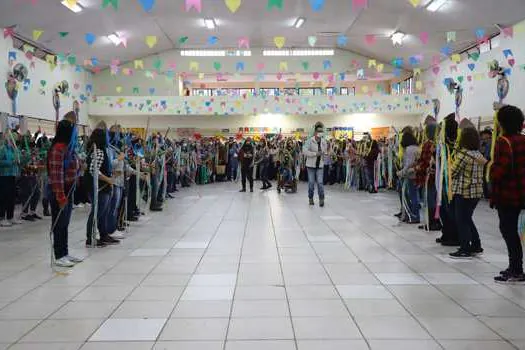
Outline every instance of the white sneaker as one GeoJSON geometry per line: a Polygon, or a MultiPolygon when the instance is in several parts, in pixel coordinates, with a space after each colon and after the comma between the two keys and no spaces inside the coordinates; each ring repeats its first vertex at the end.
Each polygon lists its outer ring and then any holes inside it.
{"type": "Polygon", "coordinates": [[[6,220],[2,220],[1,222],[0,220],[0,227],[11,227],[13,224],[10,222],[6,220]]]}
{"type": "Polygon", "coordinates": [[[18,219],[14,219],[11,221],[12,225],[19,225],[23,224],[23,221],[22,221],[18,219]]]}
{"type": "Polygon", "coordinates": [[[84,261],[84,260],[85,259],[76,257],[69,255],[65,257],[71,262],[77,264],[75,263],[80,263],[84,261]]]}
{"type": "Polygon", "coordinates": [[[109,236],[115,239],[119,239],[119,240],[127,238],[121,233],[117,232],[114,233],[109,236]]]}
{"type": "Polygon", "coordinates": [[[74,208],[84,208],[84,204],[80,203],[81,204],[74,205],[74,208]]]}
{"type": "Polygon", "coordinates": [[[61,267],[73,267],[75,264],[66,257],[63,257],[55,261],[55,265],[61,267]]]}

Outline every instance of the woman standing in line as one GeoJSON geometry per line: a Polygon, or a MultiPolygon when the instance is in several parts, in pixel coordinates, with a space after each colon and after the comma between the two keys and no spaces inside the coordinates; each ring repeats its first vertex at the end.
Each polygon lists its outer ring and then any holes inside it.
{"type": "Polygon", "coordinates": [[[16,179],[20,174],[20,159],[21,155],[16,145],[15,135],[10,130],[6,130],[4,136],[3,145],[0,146],[0,193],[3,193],[0,197],[0,226],[5,227],[9,227],[15,224],[21,224],[22,222],[14,218],[14,214],[16,193],[16,179]]]}
{"type": "Polygon", "coordinates": [[[415,168],[418,157],[419,149],[415,136],[411,133],[408,132],[403,134],[401,142],[401,146],[404,150],[402,164],[403,167],[397,174],[401,180],[402,204],[402,213],[401,220],[406,223],[413,224],[420,224],[420,212],[418,192],[415,179],[415,168]]]}
{"type": "Polygon", "coordinates": [[[69,112],[62,121],[58,124],[56,133],[48,153],[47,166],[48,178],[47,195],[51,208],[54,256],[56,265],[62,267],[71,267],[78,263],[83,260],[69,255],[68,246],[68,231],[73,205],[73,193],[78,174],[79,164],[76,154],[76,125],[70,120],[76,120],[76,116],[74,112],[69,112]]]}
{"type": "Polygon", "coordinates": [[[481,245],[480,237],[472,217],[479,201],[483,196],[483,182],[484,166],[487,162],[479,150],[480,146],[480,139],[479,134],[476,129],[471,126],[462,130],[459,140],[459,150],[456,151],[455,159],[451,170],[454,213],[455,220],[459,234],[460,248],[455,252],[450,254],[450,257],[458,259],[469,259],[478,254],[483,252],[481,245]]]}
{"type": "Polygon", "coordinates": [[[503,136],[497,139],[494,155],[494,162],[490,169],[490,177],[493,188],[491,199],[491,205],[497,209],[500,223],[499,224],[500,230],[507,247],[509,262],[509,267],[493,279],[498,283],[525,283],[525,277],[523,270],[523,250],[518,229],[518,219],[521,211],[524,207],[525,201],[525,137],[521,133],[525,118],[522,111],[518,108],[513,106],[504,106],[498,111],[497,120],[503,132],[503,136]]]}

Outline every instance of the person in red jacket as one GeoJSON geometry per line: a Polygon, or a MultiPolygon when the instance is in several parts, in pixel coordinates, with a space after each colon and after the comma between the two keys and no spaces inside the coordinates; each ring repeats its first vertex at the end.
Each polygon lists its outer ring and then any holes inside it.
{"type": "Polygon", "coordinates": [[[55,260],[55,265],[63,267],[71,267],[83,260],[72,256],[68,253],[68,228],[71,216],[73,203],[73,199],[71,194],[74,189],[78,173],[78,160],[75,152],[76,130],[76,125],[71,119],[75,120],[74,112],[69,112],[57,126],[56,134],[54,138],[48,154],[47,164],[48,176],[48,196],[51,205],[53,240],[53,244],[55,260]]]}
{"type": "Polygon", "coordinates": [[[523,251],[518,228],[518,218],[525,204],[525,137],[521,133],[525,118],[522,111],[518,108],[513,106],[504,106],[497,112],[497,120],[504,134],[497,139],[492,165],[490,169],[490,178],[492,186],[491,206],[497,209],[500,222],[500,230],[507,247],[509,259],[509,267],[494,278],[497,283],[525,283],[525,277],[523,273],[523,251]]]}

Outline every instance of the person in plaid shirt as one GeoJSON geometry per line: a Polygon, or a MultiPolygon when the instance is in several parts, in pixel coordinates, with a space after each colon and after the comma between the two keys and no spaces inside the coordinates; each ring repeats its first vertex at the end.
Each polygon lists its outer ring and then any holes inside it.
{"type": "Polygon", "coordinates": [[[518,229],[518,218],[521,211],[524,207],[525,193],[525,137],[521,133],[525,119],[523,113],[519,108],[512,106],[505,106],[498,110],[497,120],[503,132],[503,136],[498,138],[496,143],[492,166],[490,168],[490,179],[492,183],[492,189],[491,206],[497,209],[500,222],[500,230],[507,247],[509,259],[509,267],[494,278],[497,283],[521,283],[525,282],[523,271],[523,251],[518,229]]]}
{"type": "Polygon", "coordinates": [[[459,234],[460,248],[455,252],[450,254],[451,258],[464,259],[470,259],[475,255],[483,252],[478,232],[472,217],[479,201],[483,196],[483,186],[484,164],[487,162],[479,150],[480,144],[480,139],[479,134],[475,128],[471,127],[463,128],[459,140],[459,147],[456,151],[454,162],[451,169],[453,201],[454,205],[454,215],[459,234]]]}
{"type": "Polygon", "coordinates": [[[66,267],[70,267],[83,260],[69,255],[68,248],[68,228],[71,216],[73,206],[71,192],[75,185],[78,173],[78,162],[72,145],[72,141],[75,136],[75,124],[67,118],[58,123],[57,131],[48,154],[47,164],[48,176],[48,196],[51,205],[52,223],[55,262],[57,266],[66,267]]]}

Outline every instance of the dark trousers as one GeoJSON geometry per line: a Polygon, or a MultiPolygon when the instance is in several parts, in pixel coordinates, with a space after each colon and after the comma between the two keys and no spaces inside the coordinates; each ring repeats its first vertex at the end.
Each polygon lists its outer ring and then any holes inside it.
{"type": "Polygon", "coordinates": [[[507,247],[509,259],[509,271],[514,274],[523,274],[523,250],[522,245],[518,231],[518,220],[521,209],[517,207],[502,206],[497,208],[500,222],[499,226],[502,235],[507,247]]]}
{"type": "Polygon", "coordinates": [[[53,244],[55,259],[59,259],[63,257],[68,255],[68,229],[71,217],[72,211],[73,202],[72,197],[68,198],[68,202],[61,212],[57,201],[53,193],[50,200],[52,220],[52,225],[55,224],[53,231],[53,244]]]}
{"type": "Polygon", "coordinates": [[[137,180],[135,175],[132,175],[129,180],[128,182],[127,201],[128,201],[127,208],[127,214],[128,218],[134,217],[137,211],[138,211],[137,201],[136,188],[137,190],[136,180],[137,180]]]}
{"type": "Polygon", "coordinates": [[[253,167],[251,166],[247,166],[243,165],[241,168],[241,172],[242,188],[244,190],[246,190],[246,180],[248,179],[251,191],[252,189],[253,191],[253,167]]]}
{"type": "Polygon", "coordinates": [[[442,225],[442,235],[441,240],[444,242],[459,242],[459,237],[458,232],[455,220],[455,215],[454,205],[453,201],[448,202],[447,198],[447,194],[443,192],[442,204],[440,208],[440,217],[442,225]]]}
{"type": "Polygon", "coordinates": [[[270,168],[269,170],[270,164],[269,162],[262,162],[260,168],[260,176],[264,187],[268,187],[272,185],[271,184],[269,181],[269,174],[270,168]]]}
{"type": "Polygon", "coordinates": [[[74,204],[83,204],[88,203],[89,199],[88,198],[88,194],[86,188],[85,178],[86,177],[82,176],[78,178],[78,183],[75,189],[74,196],[74,204]]]}
{"type": "Polygon", "coordinates": [[[123,187],[113,186],[113,191],[111,199],[109,206],[109,211],[107,223],[107,229],[109,234],[113,233],[117,230],[118,226],[119,212],[121,205],[122,198],[123,194],[123,187]]]}
{"type": "Polygon", "coordinates": [[[21,192],[22,206],[23,206],[22,210],[24,214],[27,214],[29,210],[33,213],[36,209],[39,201],[40,193],[40,185],[36,176],[24,176],[20,178],[19,184],[21,192]]]}
{"type": "Polygon", "coordinates": [[[169,171],[167,174],[167,185],[168,183],[167,189],[167,193],[172,193],[176,191],[176,175],[174,171],[169,171]]]}
{"type": "Polygon", "coordinates": [[[14,216],[15,201],[16,193],[16,181],[14,176],[0,176],[0,219],[12,220],[14,216]]]}
{"type": "Polygon", "coordinates": [[[473,215],[479,201],[479,199],[471,199],[458,195],[454,195],[453,201],[454,205],[454,210],[456,223],[459,235],[460,249],[465,252],[471,252],[472,250],[481,248],[481,243],[478,231],[473,220],[473,215]]]}
{"type": "MultiPolygon", "coordinates": [[[[111,191],[108,192],[104,191],[99,191],[98,195],[97,226],[101,239],[106,238],[109,236],[108,224],[109,208],[112,195],[111,191]]],[[[94,199],[92,194],[91,196],[92,204],[91,209],[87,223],[87,241],[91,242],[93,232],[94,210],[94,199]]]]}
{"type": "Polygon", "coordinates": [[[435,185],[432,181],[426,186],[426,190],[423,187],[423,195],[425,195],[425,190],[426,192],[426,201],[429,229],[437,228],[438,230],[440,226],[439,220],[435,218],[436,214],[436,203],[437,193],[435,185]]]}

